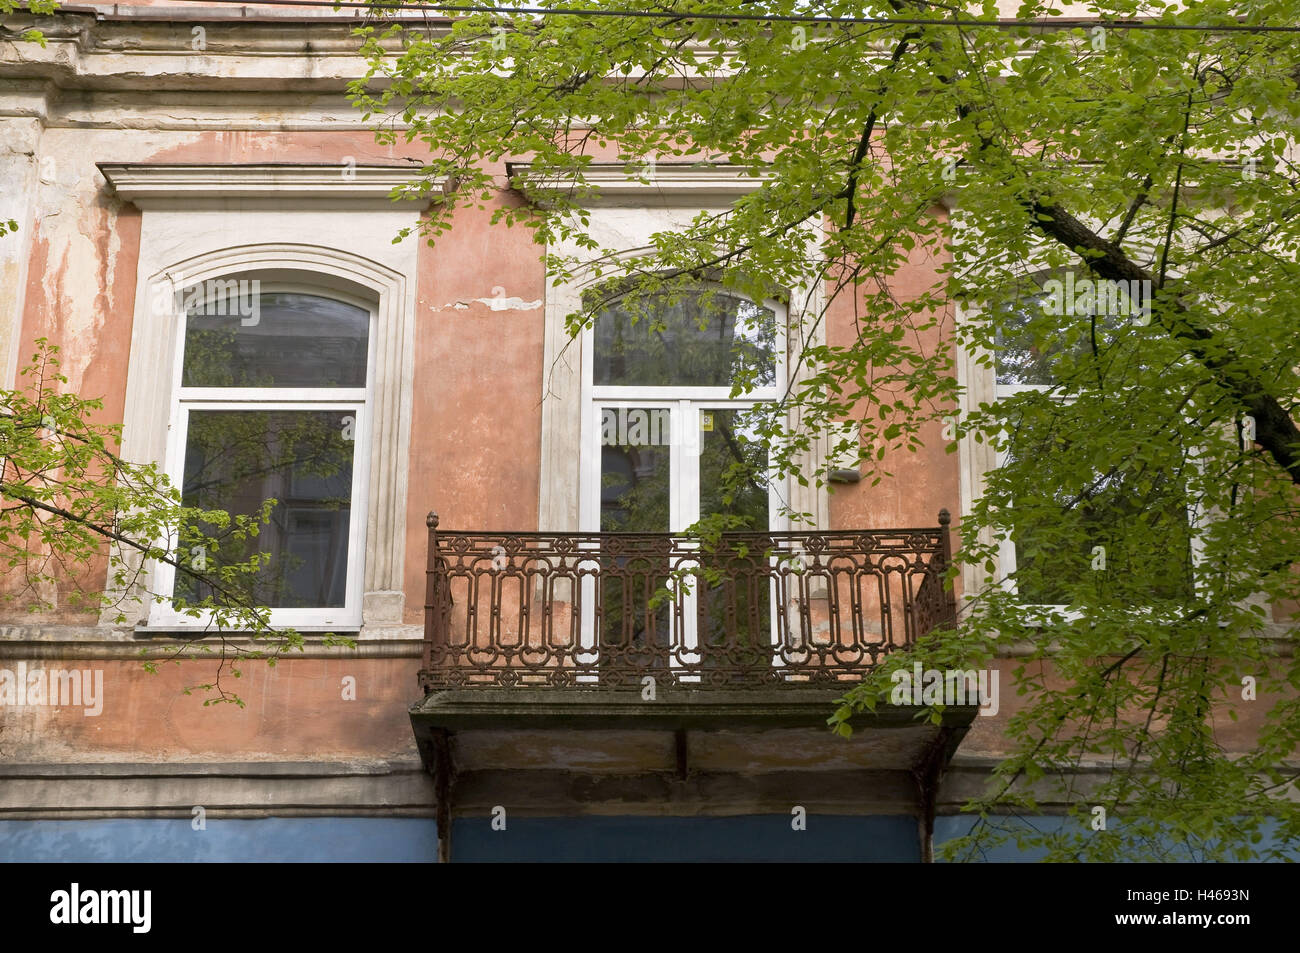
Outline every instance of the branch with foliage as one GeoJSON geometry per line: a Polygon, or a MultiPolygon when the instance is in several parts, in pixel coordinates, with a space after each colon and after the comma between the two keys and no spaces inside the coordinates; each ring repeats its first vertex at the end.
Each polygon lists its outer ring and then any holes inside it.
{"type": "MultiPolygon", "coordinates": [[[[795,381],[760,429],[781,473],[819,483],[827,467],[802,462],[816,435],[853,420],[857,432],[834,449],[858,451],[870,487],[889,477],[890,460],[935,439],[940,423],[964,406],[948,450],[991,445],[1000,459],[960,526],[966,581],[960,624],[892,657],[847,699],[832,721],[846,732],[854,715],[888,698],[891,671],[917,661],[964,669],[1014,657],[1018,710],[1006,721],[1008,750],[987,793],[967,805],[979,821],[947,850],[962,857],[1012,837],[1054,859],[1267,857],[1300,838],[1295,782],[1300,736],[1300,673],[1292,621],[1272,609],[1296,597],[1300,471],[1300,339],[1296,144],[1300,141],[1300,96],[1291,35],[1234,28],[1296,25],[1290,0],[1181,5],[1152,0],[1099,0],[1089,6],[1098,22],[1143,20],[1169,30],[1052,24],[1052,4],[1025,0],[1016,15],[1045,29],[973,27],[953,21],[997,18],[995,4],[893,3],[895,15],[930,23],[790,23],[693,18],[735,9],[721,0],[669,0],[665,18],[474,15],[448,25],[390,20],[387,3],[358,31],[371,71],[351,92],[384,141],[424,142],[430,151],[414,190],[454,183],[421,227],[431,241],[447,232],[459,207],[484,206],[514,188],[543,201],[495,205],[494,220],[532,229],[555,284],[593,268],[620,295],[680,295],[684,280],[712,279],[755,300],[820,286],[826,294],[792,301],[795,381]],[[723,213],[702,213],[640,255],[601,245],[587,231],[593,161],[618,158],[650,185],[670,164],[725,163],[753,175],[755,188],[723,213]],[[1049,279],[1123,283],[1137,293],[1119,321],[1088,296],[1061,310],[1040,307],[1049,279]],[[1036,811],[1049,800],[1086,820],[1099,805],[1120,822],[1101,832],[1083,824],[1048,830],[1002,824],[1003,815],[1036,811]],[[1001,400],[975,401],[956,373],[953,342],[989,374],[1023,386],[1001,400]],[[1235,750],[1221,739],[1225,724],[1245,706],[1260,708],[1252,751],[1235,750]],[[817,332],[832,301],[855,315],[852,339],[825,341],[817,332]],[[937,270],[934,286],[901,294],[896,278],[915,265],[937,270]],[[527,162],[527,179],[506,181],[503,162],[527,162]],[[1007,538],[1017,544],[1016,570],[1002,560],[1007,538]]],[[[745,9],[785,17],[808,12],[796,0],[764,0],[745,9]]],[[[815,8],[824,17],[861,17],[861,4],[832,0],[815,8]]],[[[569,322],[575,334],[607,303],[595,294],[569,322]]],[[[602,10],[642,10],[643,4],[612,0],[602,10]]]]}
{"type": "MultiPolygon", "coordinates": [[[[260,530],[271,521],[276,501],[267,499],[252,515],[186,505],[181,492],[155,464],[134,464],[119,457],[120,426],[95,421],[103,403],[65,392],[68,379],[60,373],[59,348],[41,339],[29,365],[21,371],[26,387],[0,391],[0,456],[4,462],[0,487],[0,563],[5,579],[0,601],[36,612],[64,611],[91,612],[116,624],[136,623],[126,612],[151,602],[169,601],[180,614],[205,622],[193,635],[182,636],[162,657],[169,662],[215,655],[219,663],[213,681],[186,689],[207,693],[206,702],[244,703],[222,679],[240,676],[240,663],[254,657],[272,664],[286,651],[301,650],[305,639],[293,629],[272,626],[270,611],[257,597],[271,557],[254,546],[260,530]],[[150,563],[173,566],[179,583],[176,595],[150,591],[150,563]],[[267,647],[248,648],[234,641],[236,635],[267,647]],[[202,598],[183,598],[184,591],[202,592],[202,598]]],[[[326,635],[325,644],[352,644],[346,639],[326,635]]],[[[144,666],[154,672],[159,660],[152,657],[144,666]]]]}
{"type": "MultiPolygon", "coordinates": [[[[28,0],[28,2],[17,2],[17,0],[0,0],[0,14],[8,14],[20,10],[24,10],[34,15],[41,16],[47,16],[54,13],[58,8],[57,0],[28,0]]],[[[24,31],[20,36],[22,40],[39,43],[42,47],[46,44],[44,37],[40,30],[32,28],[24,31]]],[[[5,230],[3,226],[7,223],[9,231],[17,231],[17,225],[12,222],[4,223],[0,222],[0,235],[4,234],[5,230]]]]}

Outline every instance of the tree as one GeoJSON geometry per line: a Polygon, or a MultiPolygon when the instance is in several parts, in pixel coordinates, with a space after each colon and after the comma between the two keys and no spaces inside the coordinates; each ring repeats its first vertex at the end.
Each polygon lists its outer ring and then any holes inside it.
{"type": "MultiPolygon", "coordinates": [[[[761,427],[780,468],[802,480],[824,480],[825,468],[799,464],[813,434],[851,419],[858,429],[839,449],[857,449],[869,480],[887,479],[890,460],[939,432],[1001,455],[962,525],[959,561],[968,571],[959,624],[888,660],[833,715],[837,731],[889,695],[891,672],[916,662],[965,669],[1018,653],[1014,676],[1026,704],[1008,723],[1008,752],[987,794],[968,805],[978,819],[971,837],[947,845],[956,857],[1012,836],[1056,859],[1276,856],[1274,845],[1300,838],[1294,762],[1300,737],[1300,666],[1291,652],[1295,630],[1269,613],[1297,593],[1297,488],[1300,484],[1300,322],[1295,321],[1299,96],[1291,40],[1296,15],[1288,2],[1095,0],[1086,24],[1053,24],[1051,4],[1025,0],[1017,15],[1042,27],[974,25],[997,17],[996,5],[894,1],[871,21],[859,5],[835,0],[811,8],[794,0],[666,2],[644,17],[645,4],[614,0],[571,15],[476,14],[433,28],[379,5],[361,35],[371,71],[350,90],[382,140],[424,141],[431,149],[417,188],[445,175],[454,186],[420,227],[435,242],[460,206],[485,204],[506,188],[548,184],[547,202],[498,205],[494,221],[531,228],[543,247],[575,240],[620,293],[673,294],[683,280],[710,276],[753,299],[823,281],[827,299],[853,302],[859,333],[845,346],[802,340],[797,383],[761,427]],[[757,187],[725,214],[701,214],[684,230],[656,235],[652,251],[627,260],[585,233],[589,164],[600,155],[622,159],[649,181],[669,162],[722,162],[751,171],[757,187]],[[1120,821],[1103,835],[1085,823],[1048,833],[1002,825],[1001,813],[1034,810],[1046,792],[1066,799],[1082,823],[1100,806],[1120,821]],[[954,373],[953,340],[983,368],[1036,388],[973,404],[954,373]],[[1243,706],[1266,706],[1252,752],[1227,751],[1215,732],[1243,706]],[[939,261],[942,280],[920,293],[900,295],[892,279],[911,261],[939,261]],[[498,165],[511,158],[529,163],[527,179],[505,182],[498,165]],[[1008,537],[1021,555],[1014,572],[997,560],[1008,537]],[[1087,766],[1103,769],[1088,789],[1077,788],[1087,766]]],[[[548,271],[562,282],[579,261],[549,253],[548,271]]],[[[569,317],[573,332],[592,320],[600,301],[569,317]]]]}
{"type": "MultiPolygon", "coordinates": [[[[180,640],[166,657],[167,662],[212,655],[219,660],[212,681],[185,689],[205,693],[205,703],[245,704],[223,678],[240,676],[242,661],[262,657],[272,666],[281,654],[303,647],[305,639],[293,629],[273,626],[267,600],[278,578],[271,556],[257,547],[258,533],[273,519],[277,500],[267,499],[247,514],[202,506],[203,494],[190,485],[187,495],[152,463],[136,464],[119,457],[120,426],[96,421],[102,402],[65,392],[66,378],[60,373],[59,348],[40,338],[30,364],[19,372],[25,386],[0,392],[0,565],[5,575],[0,600],[35,612],[61,609],[102,614],[118,625],[136,621],[126,614],[131,607],[167,599],[184,615],[208,622],[195,636],[180,640]],[[177,571],[175,593],[153,592],[149,586],[149,561],[165,562],[177,571]],[[259,647],[250,650],[235,643],[234,635],[250,636],[259,647]]],[[[235,473],[276,465],[262,445],[242,446],[225,433],[216,444],[235,473]]],[[[286,442],[321,444],[327,438],[301,427],[286,442]]],[[[328,635],[325,644],[353,644],[350,640],[328,635]]],[[[147,661],[146,670],[156,671],[157,661],[147,661]]]]}

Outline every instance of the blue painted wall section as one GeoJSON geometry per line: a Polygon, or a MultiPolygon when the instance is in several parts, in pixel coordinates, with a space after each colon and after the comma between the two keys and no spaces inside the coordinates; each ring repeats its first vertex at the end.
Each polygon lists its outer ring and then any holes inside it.
{"type": "Polygon", "coordinates": [[[792,815],[754,815],[729,817],[579,817],[552,818],[507,817],[505,831],[492,830],[490,818],[456,818],[453,829],[452,856],[454,861],[876,861],[915,862],[919,860],[917,820],[907,816],[858,816],[808,815],[805,830],[792,830],[792,815]]]}
{"type": "MultiPolygon", "coordinates": [[[[506,817],[506,831],[493,830],[490,817],[456,819],[453,836],[454,861],[918,861],[917,824],[911,817],[808,816],[806,830],[793,831],[789,814],[733,817],[579,817],[555,818],[506,817]]],[[[254,820],[208,820],[206,831],[192,831],[189,819],[51,820],[0,822],[0,861],[122,862],[434,862],[437,852],[436,825],[430,818],[271,818],[254,820]]]]}
{"type": "MultiPolygon", "coordinates": [[[[1065,830],[1067,826],[1086,827],[1087,823],[1060,816],[1008,817],[998,820],[1002,830],[1029,829],[1050,833],[1065,830]]],[[[1031,862],[1041,860],[1046,850],[1020,850],[1013,839],[985,852],[982,856],[968,859],[977,862],[1031,862]]],[[[934,836],[936,858],[943,842],[968,834],[975,822],[974,817],[957,815],[936,817],[934,836]]],[[[1256,850],[1284,848],[1292,861],[1300,861],[1300,844],[1286,844],[1269,827],[1260,844],[1254,845],[1256,850]]],[[[1205,859],[1196,852],[1190,852],[1185,848],[1176,848],[1172,839],[1165,844],[1170,862],[1200,862],[1205,859]]],[[[1122,822],[1114,819],[1110,820],[1110,830],[1118,830],[1122,822]]],[[[1103,832],[1096,836],[1106,836],[1103,832]]]]}
{"type": "MultiPolygon", "coordinates": [[[[456,819],[453,837],[454,861],[850,861],[919,862],[916,820],[905,816],[808,816],[806,830],[793,831],[789,815],[753,815],[734,817],[574,817],[542,818],[506,816],[506,831],[493,830],[490,817],[456,819]]],[[[435,862],[437,854],[436,824],[431,818],[331,818],[208,819],[206,831],[192,831],[189,819],[145,819],[0,821],[0,862],[435,862]]],[[[974,819],[963,816],[936,817],[935,846],[967,832],[974,819]]],[[[989,852],[981,859],[993,862],[1025,862],[1040,859],[1034,852],[1018,850],[1013,841],[989,852]]],[[[1058,830],[1064,818],[1039,817],[1014,821],[1044,830],[1058,830]]],[[[1300,861],[1300,845],[1294,845],[1293,854],[1300,861]]]]}
{"type": "Polygon", "coordinates": [[[190,819],[49,820],[0,822],[0,862],[431,862],[437,860],[436,824],[431,818],[325,818],[207,819],[206,830],[193,831],[190,819]]]}

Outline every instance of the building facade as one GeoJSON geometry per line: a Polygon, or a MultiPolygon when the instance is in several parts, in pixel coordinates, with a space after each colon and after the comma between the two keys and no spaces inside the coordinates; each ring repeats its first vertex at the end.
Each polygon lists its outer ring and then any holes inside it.
{"type": "MultiPolygon", "coordinates": [[[[220,659],[210,655],[145,670],[210,637],[167,603],[125,596],[126,622],[64,604],[34,612],[10,606],[0,626],[0,669],[84,675],[82,704],[9,704],[0,715],[0,857],[39,860],[847,859],[918,861],[966,826],[956,808],[987,779],[1016,700],[1006,691],[996,715],[955,707],[940,726],[883,714],[846,740],[825,730],[838,679],[947,618],[955,598],[936,583],[983,463],[974,447],[949,455],[937,431],[882,484],[782,485],[742,500],[748,529],[782,547],[782,560],[722,559],[717,583],[657,609],[646,586],[699,559],[669,536],[722,504],[709,495],[749,406],[784,389],[799,334],[847,340],[854,320],[848,303],[832,303],[823,326],[811,331],[819,288],[761,303],[720,295],[697,301],[762,368],[750,398],[733,400],[727,363],[690,326],[691,309],[665,305],[666,358],[615,308],[573,341],[563,323],[596,281],[552,285],[529,232],[489,224],[493,209],[467,210],[433,247],[410,235],[437,192],[393,197],[420,160],[419,145],[379,145],[344,91],[365,69],[349,31],[360,21],[325,9],[178,5],[70,5],[41,24],[47,44],[11,42],[24,17],[7,17],[0,66],[0,215],[20,228],[0,241],[0,368],[9,387],[41,337],[60,345],[68,390],[104,400],[103,419],[123,425],[122,456],[156,463],[202,505],[233,506],[274,495],[284,506],[266,543],[283,564],[267,594],[277,621],[305,633],[304,649],[221,676],[246,705],[203,705],[220,659]],[[811,528],[781,523],[783,503],[815,517],[811,528]],[[780,630],[803,654],[774,650],[765,633],[780,630]],[[754,686],[741,677],[754,663],[779,672],[754,686]],[[355,648],[326,644],[325,632],[354,638],[355,648]],[[612,549],[600,532],[637,533],[612,549]]],[[[661,167],[651,186],[610,160],[591,219],[603,242],[636,251],[657,231],[733,201],[751,182],[727,167],[661,167]]],[[[902,295],[930,287],[944,262],[919,251],[897,283],[902,295]]],[[[156,592],[195,595],[164,566],[142,566],[156,592]]],[[[995,386],[965,362],[974,392],[995,386]]],[[[527,171],[501,165],[503,184],[527,171]]]]}

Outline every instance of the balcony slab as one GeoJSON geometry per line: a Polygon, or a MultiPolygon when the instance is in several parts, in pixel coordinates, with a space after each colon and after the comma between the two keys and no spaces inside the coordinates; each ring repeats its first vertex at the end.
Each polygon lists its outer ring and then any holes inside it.
{"type": "Polygon", "coordinates": [[[914,815],[925,831],[939,777],[977,713],[977,707],[948,708],[940,725],[918,720],[914,709],[888,706],[855,716],[853,737],[846,739],[832,734],[826,724],[844,690],[811,688],[661,691],[653,702],[634,692],[509,688],[482,688],[431,693],[410,708],[410,717],[424,764],[433,777],[437,813],[448,831],[451,817],[487,816],[496,809],[532,816],[599,815],[726,815],[789,812],[797,805],[813,813],[914,815]]]}

